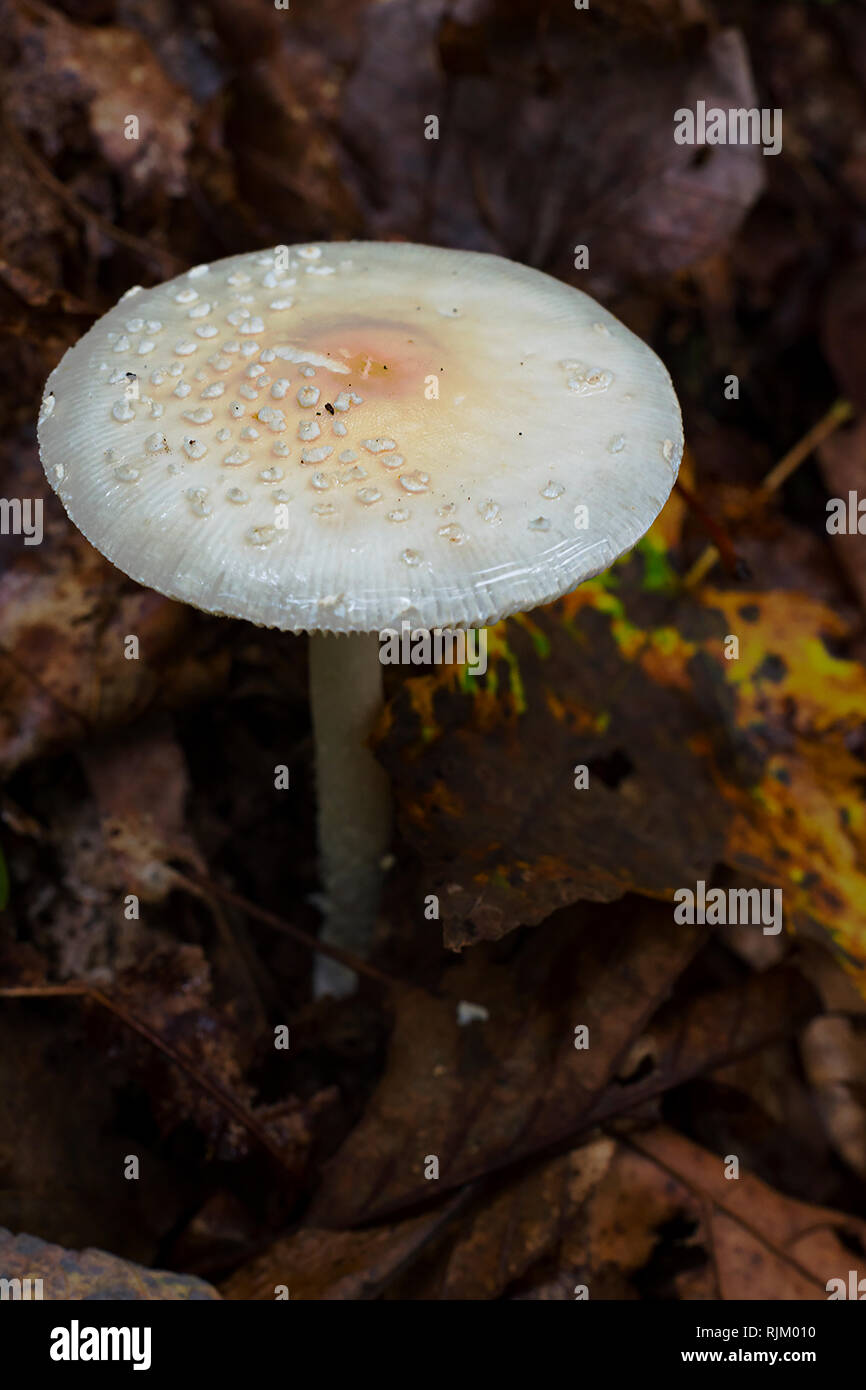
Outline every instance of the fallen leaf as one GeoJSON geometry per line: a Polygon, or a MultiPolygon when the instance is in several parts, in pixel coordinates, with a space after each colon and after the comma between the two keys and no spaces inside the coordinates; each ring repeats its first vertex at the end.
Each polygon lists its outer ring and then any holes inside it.
{"type": "Polygon", "coordinates": [[[20,54],[8,100],[8,111],[24,129],[33,128],[37,111],[43,116],[35,132],[42,141],[54,143],[57,132],[83,108],[93,137],[105,162],[124,177],[132,200],[147,192],[178,198],[188,190],[186,161],[190,145],[194,105],[189,95],[167,77],[142,35],[131,28],[109,25],[84,25],[72,22],[61,12],[43,7],[37,11],[22,5],[12,7],[14,37],[20,54]],[[138,120],[138,134],[130,139],[126,122],[131,114],[138,120]],[[45,72],[54,74],[46,90],[45,72]]]}
{"type": "Polygon", "coordinates": [[[231,1300],[273,1300],[282,1287],[292,1301],[361,1301],[379,1298],[391,1280],[420,1255],[445,1229],[462,1202],[458,1199],[440,1204],[431,1212],[387,1227],[353,1231],[338,1231],[305,1227],[273,1246],[235,1274],[222,1286],[222,1297],[231,1300]]]}
{"type": "Polygon", "coordinates": [[[392,701],[380,732],[379,754],[392,776],[403,835],[424,862],[424,889],[438,897],[446,945],[456,948],[539,921],[556,908],[580,899],[610,900],[629,890],[669,899],[677,888],[711,878],[715,863],[726,863],[740,878],[781,889],[786,926],[832,939],[858,976],[866,962],[866,822],[862,804],[862,730],[866,717],[866,670],[835,652],[849,636],[849,623],[819,600],[785,590],[703,589],[697,595],[679,593],[667,553],[656,530],[630,559],[548,607],[491,628],[486,678],[443,665],[434,675],[407,679],[392,701]],[[485,825],[485,839],[466,842],[466,821],[485,825]],[[577,790],[571,771],[584,766],[590,785],[577,790]],[[737,639],[736,656],[725,656],[731,638],[737,639]]]}
{"type": "Polygon", "coordinates": [[[866,1223],[853,1216],[790,1199],[744,1171],[735,1180],[725,1177],[726,1159],[698,1147],[672,1130],[661,1127],[629,1138],[629,1143],[684,1188],[699,1203],[703,1216],[703,1240],[715,1266],[716,1288],[712,1296],[726,1300],[825,1299],[830,1278],[846,1279],[852,1262],[850,1241],[864,1242],[866,1223]]]}
{"type": "MultiPolygon", "coordinates": [[[[142,1155],[141,1142],[118,1117],[125,1076],[110,1051],[104,1049],[95,1065],[94,1039],[78,1000],[45,1002],[3,1000],[0,1009],[0,1224],[18,1230],[39,1230],[46,1238],[72,1247],[88,1244],[110,1245],[129,1258],[150,1263],[173,1224],[180,1219],[191,1195],[178,1184],[165,1157],[152,1150],[147,1153],[145,1190],[123,1178],[127,1155],[142,1155]]],[[[3,983],[37,983],[35,963],[9,960],[3,951],[3,983]]],[[[0,1257],[0,1278],[10,1272],[0,1257]]]]}
{"type": "Polygon", "coordinates": [[[215,652],[207,659],[189,645],[189,637],[194,619],[191,610],[129,583],[76,533],[65,526],[63,544],[22,549],[0,575],[0,669],[4,679],[0,695],[0,769],[5,775],[48,749],[76,742],[92,730],[122,722],[157,702],[166,704],[206,688],[227,668],[228,653],[215,652]],[[126,659],[127,639],[131,634],[139,643],[139,659],[126,659]]]}
{"type": "Polygon", "coordinates": [[[176,886],[170,863],[193,865],[201,874],[205,866],[186,826],[185,804],[189,789],[189,774],[179,746],[168,723],[161,721],[149,728],[138,728],[133,742],[126,731],[83,749],[82,760],[95,795],[104,840],[99,866],[103,883],[126,895],[132,893],[147,901],[159,901],[176,886]]]}
{"type": "Polygon", "coordinates": [[[702,726],[694,703],[668,675],[682,641],[672,625],[647,634],[646,671],[639,660],[645,635],[637,629],[612,577],[584,586],[562,602],[507,621],[488,631],[488,674],[481,678],[444,666],[433,676],[406,680],[389,709],[387,731],[378,753],[391,775],[402,833],[424,862],[424,892],[437,895],[446,944],[453,948],[502,936],[519,924],[537,924],[553,911],[580,899],[611,901],[629,890],[669,899],[680,885],[708,877],[723,851],[727,811],[704,761],[694,749],[702,726]],[[466,839],[466,823],[484,825],[484,835],[466,839]]]}
{"type": "Polygon", "coordinates": [[[686,62],[657,25],[651,36],[616,35],[617,82],[610,82],[612,31],[581,14],[550,12],[541,26],[537,15],[484,13],[484,24],[450,11],[445,0],[421,8],[402,0],[385,6],[368,6],[362,13],[357,59],[343,90],[340,117],[353,186],[375,237],[406,236],[507,255],[573,280],[576,246],[592,247],[592,284],[609,288],[640,275],[670,274],[724,249],[764,184],[761,153],[752,146],[707,146],[705,154],[674,142],[673,112],[700,99],[727,108],[757,104],[747,51],[739,31],[726,29],[708,38],[699,58],[686,62]],[[439,113],[436,137],[425,138],[430,113],[439,113]]]}
{"type": "Polygon", "coordinates": [[[793,1035],[812,1018],[819,1006],[815,992],[798,971],[783,966],[760,975],[752,975],[730,987],[695,994],[662,1006],[645,1032],[635,1039],[615,1078],[584,1117],[586,1125],[600,1123],[690,1080],[769,1047],[776,1041],[793,1035]]]}
{"type": "MultiPolygon", "coordinates": [[[[537,1266],[544,1268],[558,1264],[561,1246],[571,1224],[577,1220],[589,1195],[602,1180],[615,1154],[615,1142],[603,1138],[558,1157],[533,1166],[530,1171],[516,1176],[468,1214],[450,1248],[419,1292],[424,1299],[489,1301],[506,1295],[537,1266]]],[[[569,1280],[568,1297],[574,1298],[573,1282],[569,1280]]]]}
{"type": "Polygon", "coordinates": [[[531,938],[519,955],[493,966],[477,952],[445,975],[445,999],[410,994],[399,1000],[386,1072],[361,1120],[328,1166],[311,1210],[310,1221],[335,1228],[371,1220],[431,1196],[424,1166],[431,1155],[439,1161],[437,1191],[446,1190],[569,1138],[593,1108],[623,1054],[701,943],[702,929],[674,924],[667,909],[631,899],[614,932],[588,919],[579,931],[573,918],[548,925],[544,933],[531,938]],[[490,1019],[460,1027],[456,1013],[461,999],[484,1005],[490,1019]],[[588,1046],[578,1046],[577,1028],[587,1027],[588,1046]]]}
{"type": "Polygon", "coordinates": [[[866,1037],[853,1021],[844,1017],[823,1016],[812,1020],[802,1033],[801,1051],[806,1074],[815,1091],[818,1105],[828,1135],[836,1150],[847,1164],[862,1177],[866,1177],[866,1113],[863,1085],[866,1074],[866,1037]]]}
{"type": "MultiPolygon", "coordinates": [[[[849,517],[849,493],[855,493],[855,509],[860,497],[866,462],[866,417],[862,417],[849,427],[838,431],[822,444],[819,451],[821,471],[831,499],[840,499],[844,502],[846,531],[833,530],[830,534],[830,543],[864,611],[866,611],[866,556],[859,528],[860,516],[855,510],[857,529],[851,531],[849,517]]],[[[863,388],[866,395],[866,379],[863,388]]]]}

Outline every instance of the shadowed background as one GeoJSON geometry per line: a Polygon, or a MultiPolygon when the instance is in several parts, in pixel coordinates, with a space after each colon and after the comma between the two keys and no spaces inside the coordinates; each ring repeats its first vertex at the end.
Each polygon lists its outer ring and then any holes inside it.
{"type": "Polygon", "coordinates": [[[65,5],[3,0],[0,154],[0,493],[46,500],[43,545],[0,535],[0,984],[36,997],[0,999],[0,1225],[74,1249],[95,1245],[124,1260],[181,1271],[160,1284],[100,1255],[69,1259],[0,1237],[0,1272],[44,1273],[47,1294],[202,1296],[195,1274],[235,1298],[372,1298],[571,1299],[580,1283],[596,1298],[819,1298],[866,1245],[866,1057],[861,980],[866,951],[865,538],[827,535],[826,500],[863,486],[866,388],[866,9],[852,0],[594,0],[585,12],[565,0],[293,0],[287,11],[258,0],[71,0],[65,5]],[[135,587],[85,545],[44,483],[34,441],[42,383],[62,354],[132,283],[153,284],[199,262],[278,243],[348,238],[404,239],[497,253],[536,266],[598,297],[664,357],[684,406],[687,446],[680,489],[635,554],[567,599],[491,630],[489,678],[465,682],[452,671],[386,671],[390,701],[377,746],[394,786],[399,828],[371,979],[353,1001],[311,1003],[309,935],[318,927],[305,642],[192,612],[135,587]],[[671,895],[697,882],[782,887],[790,936],[674,924],[671,895]],[[675,144],[674,111],[696,104],[783,109],[784,150],[675,144]],[[771,468],[817,425],[821,439],[780,486],[760,491],[771,468]],[[722,559],[699,583],[682,583],[710,540],[722,559]],[[292,767],[291,795],[274,791],[274,764],[292,767]],[[142,660],[121,659],[126,634],[139,635],[142,660]],[[742,1162],[739,1184],[723,1180],[724,1155],[742,1162]],[[590,791],[575,790],[574,766],[589,767],[590,791]],[[290,1050],[273,1047],[278,1026],[291,1027],[290,1050]],[[739,661],[723,656],[728,634],[740,638],[739,661]]]}

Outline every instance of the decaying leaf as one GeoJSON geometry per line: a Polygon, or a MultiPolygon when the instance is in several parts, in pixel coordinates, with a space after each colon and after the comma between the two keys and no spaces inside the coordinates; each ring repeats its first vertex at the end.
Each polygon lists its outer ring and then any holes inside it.
{"type": "Polygon", "coordinates": [[[594,0],[586,9],[521,0],[335,0],[286,9],[250,0],[179,6],[167,0],[11,0],[4,13],[0,229],[0,766],[0,986],[25,997],[0,997],[0,1223],[56,1242],[0,1235],[0,1278],[42,1278],[45,1298],[208,1298],[255,1299],[508,1300],[822,1298],[863,1252],[866,827],[866,540],[850,522],[863,487],[864,423],[841,428],[768,495],[761,481],[843,394],[859,411],[866,401],[862,209],[866,202],[866,15],[858,5],[700,0],[594,0]],[[46,490],[33,429],[45,377],[92,320],[128,289],[255,247],[373,236],[500,252],[590,291],[659,351],[676,384],[689,443],[676,492],[637,551],[566,599],[490,630],[488,673],[386,671],[389,704],[376,744],[395,791],[397,832],[372,973],[354,999],[312,1001],[307,946],[320,921],[304,639],[200,615],[131,585],[85,545],[46,490]],[[764,936],[760,922],[705,926],[675,920],[673,893],[705,884],[782,893],[786,934],[764,936]],[[784,147],[771,159],[754,143],[679,143],[674,123],[697,105],[784,111],[784,147]],[[31,546],[9,521],[15,498],[45,503],[43,538],[31,546]],[[710,539],[722,557],[701,583],[682,583],[710,539]],[[827,497],[848,500],[848,535],[828,531],[827,497]],[[273,767],[286,763],[291,787],[277,790],[273,767]],[[137,1184],[123,1177],[129,1155],[141,1160],[137,1184]]]}
{"type": "Polygon", "coordinates": [[[418,1259],[427,1246],[444,1231],[463,1202],[460,1197],[440,1204],[430,1213],[385,1227],[345,1232],[306,1227],[276,1244],[250,1264],[237,1272],[222,1288],[223,1297],[233,1300],[272,1300],[278,1296],[296,1301],[367,1300],[379,1297],[403,1267],[418,1259]]]}
{"type": "MultiPolygon", "coordinates": [[[[831,500],[838,504],[833,510],[833,524],[830,530],[831,544],[862,606],[866,609],[866,549],[863,538],[866,528],[866,520],[859,511],[860,493],[866,459],[866,418],[861,418],[847,429],[838,432],[823,444],[820,451],[821,469],[831,500]],[[852,512],[851,494],[855,495],[852,512]],[[862,521],[864,534],[859,529],[862,521]],[[840,513],[838,503],[842,504],[840,513]]],[[[827,524],[830,529],[830,514],[828,510],[827,524]]]]}
{"type": "Polygon", "coordinates": [[[862,1177],[866,1175],[866,1094],[863,1087],[866,1074],[866,1037],[853,1020],[829,1015],[814,1019],[804,1031],[801,1041],[803,1061],[809,1079],[815,1089],[818,1103],[828,1135],[845,1162],[862,1177]]]}
{"type": "MultiPolygon", "coordinates": [[[[143,1156],[141,1144],[118,1117],[118,1106],[126,1074],[87,1029],[79,1001],[56,1002],[35,1008],[30,1002],[3,1000],[0,1009],[0,1225],[19,1231],[40,1231],[45,1238],[73,1248],[92,1243],[108,1248],[123,1229],[125,1256],[145,1264],[155,1259],[165,1223],[179,1220],[188,1197],[178,1192],[164,1158],[152,1151],[146,1158],[147,1199],[131,1202],[131,1184],[123,1177],[128,1154],[143,1156]]],[[[25,954],[17,969],[25,982],[37,984],[36,970],[25,954]]],[[[1,951],[3,984],[11,978],[9,951],[1,951]]],[[[8,1271],[0,1259],[0,1278],[8,1271]]]]}
{"type": "Polygon", "coordinates": [[[209,668],[193,650],[178,659],[190,629],[190,611],[147,590],[131,587],[79,536],[66,531],[63,546],[25,548],[0,576],[0,766],[6,774],[44,750],[80,740],[94,730],[144,711],[156,700],[163,704],[174,693],[187,695],[206,686],[226,658],[215,652],[209,668]],[[130,637],[136,640],[138,656],[131,655],[130,637]]]}
{"type": "Polygon", "coordinates": [[[91,133],[106,163],[125,175],[131,196],[158,190],[172,197],[187,191],[186,159],[191,139],[193,104],[188,94],[169,79],[142,36],[130,28],[76,25],[61,12],[44,7],[12,6],[16,41],[25,57],[12,92],[11,112],[31,128],[38,110],[43,123],[35,128],[42,140],[56,141],[55,132],[78,106],[85,110],[91,133]],[[51,91],[43,91],[46,66],[57,76],[51,91]],[[138,125],[129,127],[128,115],[133,115],[138,125]]]}
{"type": "Polygon", "coordinates": [[[711,1261],[715,1287],[704,1296],[728,1299],[826,1299],[828,1280],[840,1278],[847,1281],[852,1241],[864,1242],[866,1224],[854,1217],[787,1198],[748,1173],[741,1172],[737,1178],[726,1176],[727,1159],[703,1150],[669,1129],[660,1128],[630,1138],[630,1144],[685,1191],[701,1210],[701,1237],[711,1261]]]}
{"type": "Polygon", "coordinates": [[[700,717],[666,655],[685,645],[671,624],[646,634],[634,627],[614,577],[585,585],[560,603],[502,623],[489,633],[488,675],[475,677],[444,666],[433,676],[407,680],[392,707],[381,756],[393,778],[405,836],[425,861],[424,891],[438,895],[447,945],[457,948],[480,938],[495,939],[521,924],[535,924],[554,910],[580,899],[610,901],[630,890],[665,898],[681,884],[708,877],[723,849],[726,812],[699,751],[700,717]],[[484,826],[484,834],[467,841],[462,828],[468,821],[484,826]],[[700,807],[700,815],[682,816],[685,803],[700,807]]]}
{"type": "Polygon", "coordinates": [[[328,1226],[355,1224],[430,1195],[424,1165],[431,1154],[438,1162],[437,1190],[447,1189],[565,1139],[575,1131],[610,1076],[618,1060],[700,944],[701,928],[674,925],[664,910],[633,900],[620,916],[616,932],[600,932],[590,917],[579,931],[574,917],[554,925],[518,955],[494,967],[476,954],[447,973],[443,1000],[409,997],[399,1003],[388,1068],[361,1121],[327,1169],[310,1218],[328,1226]],[[460,1000],[484,1006],[490,1018],[461,1026],[457,1017],[460,1000]]]}
{"type": "Polygon", "coordinates": [[[676,594],[661,543],[644,542],[642,562],[633,560],[546,609],[501,624],[491,632],[487,677],[449,668],[406,682],[391,708],[381,753],[403,802],[405,835],[425,858],[425,890],[439,895],[447,945],[457,946],[539,920],[554,908],[581,898],[609,900],[630,889],[662,897],[711,874],[716,861],[783,890],[788,926],[827,932],[854,963],[866,960],[864,825],[861,804],[862,761],[850,748],[866,717],[866,671],[830,652],[847,631],[844,622],[823,604],[798,594],[704,590],[699,600],[676,594]],[[485,841],[466,843],[459,826],[473,816],[488,829],[485,841]],[[589,785],[579,790],[572,773],[584,766],[589,785]]]}
{"type": "Polygon", "coordinates": [[[180,748],[168,727],[159,724],[139,735],[132,746],[124,732],[85,751],[82,758],[96,799],[104,842],[100,863],[116,890],[132,893],[149,900],[159,900],[171,890],[174,881],[167,861],[191,864],[202,870],[201,856],[191,838],[185,822],[185,802],[189,789],[189,777],[180,748]]]}

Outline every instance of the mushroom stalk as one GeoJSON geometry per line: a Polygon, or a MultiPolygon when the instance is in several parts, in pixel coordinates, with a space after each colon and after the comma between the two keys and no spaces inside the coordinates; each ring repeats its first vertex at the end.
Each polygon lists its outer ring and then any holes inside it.
{"type": "MultiPolygon", "coordinates": [[[[383,859],[390,842],[391,810],[388,780],[366,742],[383,705],[383,684],[377,633],[334,634],[312,633],[309,639],[310,698],[316,762],[320,872],[325,900],[321,939],[365,957],[369,952],[380,895],[383,859]]],[[[355,973],[328,957],[318,956],[315,965],[314,988],[317,997],[328,992],[340,996],[353,992],[357,982],[355,973]]]]}

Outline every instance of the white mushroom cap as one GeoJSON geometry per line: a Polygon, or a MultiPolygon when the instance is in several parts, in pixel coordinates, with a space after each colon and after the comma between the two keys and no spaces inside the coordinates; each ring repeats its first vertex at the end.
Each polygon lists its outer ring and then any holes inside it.
{"type": "Polygon", "coordinates": [[[206,610],[292,631],[375,631],[408,620],[418,627],[481,625],[550,600],[606,568],[645,533],[673,487],[682,453],[681,413],[666,369],[649,348],[590,297],[535,270],[489,255],[406,244],[350,242],[263,250],[200,267],[152,289],[133,288],[68,351],[48,381],[38,428],[43,467],[72,519],[90,542],[127,575],[161,593],[206,610]]]}

